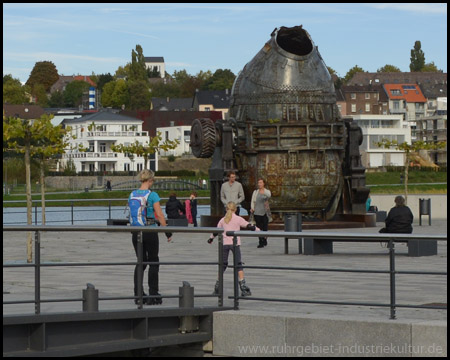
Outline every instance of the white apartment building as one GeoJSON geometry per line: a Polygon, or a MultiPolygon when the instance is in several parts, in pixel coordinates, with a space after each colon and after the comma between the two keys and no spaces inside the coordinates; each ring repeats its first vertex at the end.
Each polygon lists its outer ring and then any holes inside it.
{"type": "Polygon", "coordinates": [[[161,133],[162,141],[169,140],[173,141],[179,139],[179,144],[175,149],[166,151],[161,151],[158,153],[162,156],[174,155],[175,156],[180,156],[186,153],[192,154],[190,146],[189,147],[190,141],[191,126],[172,126],[168,127],[161,127],[156,129],[156,131],[161,133]]]}
{"type": "MultiPolygon", "coordinates": [[[[150,138],[147,131],[142,131],[142,120],[106,111],[102,111],[75,119],[64,119],[62,122],[63,126],[69,126],[73,129],[71,133],[77,137],[70,140],[70,148],[75,150],[68,150],[63,154],[60,166],[66,166],[69,161],[72,161],[75,166],[77,172],[88,172],[99,171],[103,172],[122,171],[140,171],[144,169],[144,157],[133,154],[116,153],[111,150],[111,145],[120,145],[118,144],[130,145],[137,140],[140,144],[145,144],[149,142],[150,138]],[[89,150],[85,152],[77,150],[79,144],[89,150]]],[[[154,171],[158,171],[157,160],[157,153],[148,161],[147,168],[154,171]]]]}
{"type": "Polygon", "coordinates": [[[400,143],[406,142],[411,144],[411,131],[408,123],[403,120],[403,115],[352,115],[353,120],[361,127],[363,135],[363,141],[360,148],[362,163],[366,168],[373,168],[383,166],[404,166],[405,158],[405,152],[397,150],[377,147],[377,143],[382,141],[382,139],[396,140],[400,143]]]}

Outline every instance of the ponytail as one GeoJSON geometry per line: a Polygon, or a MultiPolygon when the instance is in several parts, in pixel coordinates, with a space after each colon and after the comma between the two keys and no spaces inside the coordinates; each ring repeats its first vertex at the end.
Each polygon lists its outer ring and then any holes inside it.
{"type": "Polygon", "coordinates": [[[224,218],[224,222],[227,224],[231,221],[233,213],[235,212],[237,208],[235,203],[233,202],[228,202],[226,207],[227,211],[225,216],[224,218]]]}

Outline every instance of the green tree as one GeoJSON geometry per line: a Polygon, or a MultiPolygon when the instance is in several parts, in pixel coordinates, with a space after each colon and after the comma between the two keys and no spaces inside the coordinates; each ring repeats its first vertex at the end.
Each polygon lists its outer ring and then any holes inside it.
{"type": "Polygon", "coordinates": [[[396,140],[381,139],[381,142],[377,142],[377,146],[382,147],[387,149],[392,148],[405,152],[404,178],[405,192],[405,202],[407,202],[408,188],[408,176],[410,163],[412,159],[412,153],[421,150],[435,150],[444,148],[447,142],[436,142],[430,143],[422,141],[417,141],[412,144],[408,144],[407,142],[400,143],[396,140]]]}
{"type": "MultiPolygon", "coordinates": [[[[3,151],[10,151],[24,154],[25,161],[27,212],[27,224],[32,225],[32,209],[31,186],[31,168],[30,164],[32,156],[49,156],[52,154],[63,152],[65,147],[64,136],[71,130],[70,128],[64,129],[60,127],[54,127],[51,122],[53,116],[45,115],[38,119],[23,119],[3,116],[3,151]]],[[[27,232],[27,262],[32,262],[32,241],[31,232],[27,232]]],[[[43,187],[43,181],[41,183],[43,187]]]]}
{"type": "Polygon", "coordinates": [[[129,80],[133,81],[140,80],[147,81],[148,78],[146,64],[145,66],[145,61],[142,48],[140,45],[136,45],[136,51],[132,49],[132,59],[130,69],[130,73],[129,80]]]}
{"type": "Polygon", "coordinates": [[[393,65],[387,64],[386,65],[382,67],[377,70],[377,73],[386,72],[401,72],[401,70],[397,67],[393,65]]]}
{"type": "Polygon", "coordinates": [[[151,94],[149,88],[148,82],[144,80],[137,80],[128,82],[129,98],[129,109],[136,110],[147,110],[150,108],[151,98],[151,94]]]}
{"type": "Polygon", "coordinates": [[[44,85],[40,84],[36,84],[32,90],[32,94],[36,99],[36,104],[42,107],[47,107],[48,105],[48,99],[47,94],[45,90],[44,85]]]}
{"type": "Polygon", "coordinates": [[[162,137],[160,132],[157,132],[157,135],[151,139],[151,141],[144,144],[139,143],[137,140],[133,143],[127,146],[123,144],[115,145],[111,145],[112,151],[120,153],[136,154],[136,155],[144,157],[144,168],[147,169],[147,165],[150,155],[155,153],[161,150],[167,151],[171,149],[175,149],[179,143],[179,139],[173,140],[166,140],[162,143],[162,137]]]}
{"type": "Polygon", "coordinates": [[[362,68],[357,65],[354,66],[354,67],[350,69],[344,77],[343,80],[344,84],[347,84],[357,72],[366,72],[362,68]]]}
{"type": "Polygon", "coordinates": [[[65,106],[72,107],[79,107],[82,103],[82,99],[83,93],[89,91],[90,84],[84,81],[80,80],[75,80],[67,84],[63,94],[65,106]]]}
{"type": "Polygon", "coordinates": [[[58,90],[51,93],[48,103],[49,107],[56,108],[60,107],[64,107],[64,93],[58,90]]]}
{"type": "Polygon", "coordinates": [[[430,62],[432,63],[426,63],[421,70],[423,72],[443,72],[443,70],[438,69],[434,62],[430,62]]]}
{"type": "Polygon", "coordinates": [[[46,92],[49,92],[51,87],[59,78],[58,72],[56,66],[50,61],[42,61],[40,62],[36,62],[26,83],[32,90],[37,83],[43,85],[46,92]]]}
{"type": "Polygon", "coordinates": [[[425,64],[425,57],[424,53],[421,49],[421,42],[419,41],[415,41],[414,47],[411,51],[410,64],[410,71],[413,72],[420,72],[424,66],[425,64]]]}
{"type": "Polygon", "coordinates": [[[15,104],[16,105],[29,103],[29,98],[26,93],[30,91],[28,86],[22,86],[22,85],[19,79],[15,79],[9,74],[3,77],[3,103],[15,104]]]}
{"type": "Polygon", "coordinates": [[[233,84],[236,77],[232,71],[228,69],[217,69],[212,76],[208,81],[207,86],[208,90],[220,90],[231,89],[233,84]]]}

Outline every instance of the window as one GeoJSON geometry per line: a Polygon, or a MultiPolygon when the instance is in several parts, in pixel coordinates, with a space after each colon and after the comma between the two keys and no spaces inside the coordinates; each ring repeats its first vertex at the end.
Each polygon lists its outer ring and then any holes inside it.
{"type": "Polygon", "coordinates": [[[127,131],[128,129],[128,125],[121,125],[121,131],[127,131]]]}
{"type": "Polygon", "coordinates": [[[351,93],[351,98],[352,100],[356,99],[356,93],[351,93]]]}
{"type": "Polygon", "coordinates": [[[89,143],[89,152],[94,152],[94,143],[95,142],[91,141],[89,143]]]}
{"type": "Polygon", "coordinates": [[[100,171],[105,172],[106,170],[106,164],[99,164],[100,168],[100,171]]]}
{"type": "Polygon", "coordinates": [[[365,110],[366,112],[370,112],[370,106],[371,104],[370,103],[366,103],[365,106],[365,110]]]}
{"type": "Polygon", "coordinates": [[[365,93],[365,99],[370,99],[370,93],[365,93]]]}
{"type": "Polygon", "coordinates": [[[124,166],[124,171],[130,171],[130,164],[129,163],[125,163],[124,166]]]}
{"type": "Polygon", "coordinates": [[[99,152],[103,153],[106,152],[106,143],[99,143],[99,152]]]}
{"type": "Polygon", "coordinates": [[[165,140],[169,140],[169,131],[165,131],[165,140]]]}
{"type": "Polygon", "coordinates": [[[143,169],[143,164],[142,163],[138,163],[137,166],[137,171],[142,171],[143,169]]]}
{"type": "Polygon", "coordinates": [[[351,104],[351,112],[356,112],[356,104],[351,104]]]}
{"type": "Polygon", "coordinates": [[[400,102],[398,101],[394,101],[393,104],[393,108],[396,110],[400,109],[400,102]]]}
{"type": "Polygon", "coordinates": [[[211,111],[211,108],[209,107],[205,107],[205,110],[203,111],[211,111]]]}
{"type": "Polygon", "coordinates": [[[391,95],[399,96],[402,95],[400,90],[398,89],[392,89],[391,91],[391,95]]]}
{"type": "Polygon", "coordinates": [[[91,172],[95,171],[95,164],[89,164],[89,171],[91,172]]]}

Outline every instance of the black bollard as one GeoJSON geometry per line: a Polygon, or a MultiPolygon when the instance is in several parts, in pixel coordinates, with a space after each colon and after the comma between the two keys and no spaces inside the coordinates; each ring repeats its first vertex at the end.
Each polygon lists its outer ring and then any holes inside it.
{"type": "MultiPolygon", "coordinates": [[[[183,280],[183,286],[179,288],[179,308],[194,308],[194,287],[191,287],[189,283],[183,280]]],[[[199,318],[195,316],[180,316],[180,324],[179,331],[182,333],[189,333],[194,332],[199,330],[199,318]]]]}
{"type": "Polygon", "coordinates": [[[84,289],[82,293],[83,295],[83,311],[86,312],[97,312],[98,310],[98,290],[95,289],[94,285],[87,283],[87,289],[84,289]]]}

